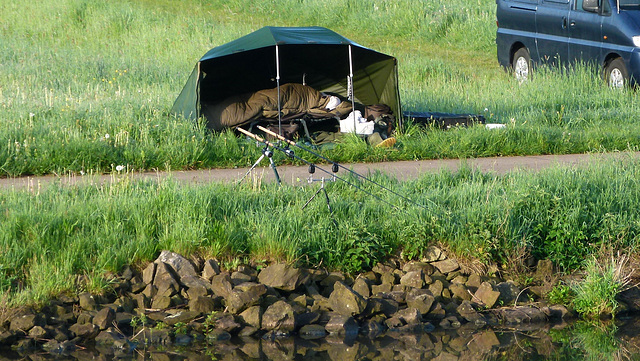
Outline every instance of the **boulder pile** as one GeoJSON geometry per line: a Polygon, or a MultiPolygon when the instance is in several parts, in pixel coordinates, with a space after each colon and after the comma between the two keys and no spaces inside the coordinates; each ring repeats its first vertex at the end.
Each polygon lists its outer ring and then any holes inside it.
{"type": "Polygon", "coordinates": [[[234,271],[222,270],[216,260],[194,261],[165,250],[139,274],[128,268],[114,278],[113,291],[106,295],[83,293],[72,296],[60,296],[40,310],[20,309],[0,323],[0,345],[21,349],[40,347],[52,352],[61,352],[89,342],[127,348],[140,344],[174,344],[187,345],[193,342],[227,340],[234,336],[247,336],[274,339],[296,335],[308,339],[337,335],[344,337],[365,336],[373,338],[387,332],[430,332],[436,328],[453,329],[462,327],[482,328],[489,325],[534,323],[571,316],[563,306],[520,306],[536,294],[522,291],[514,282],[464,272],[455,260],[447,257],[439,248],[431,247],[426,258],[419,262],[378,264],[371,271],[352,277],[344,273],[299,268],[279,263],[263,267],[238,266],[234,271]]]}

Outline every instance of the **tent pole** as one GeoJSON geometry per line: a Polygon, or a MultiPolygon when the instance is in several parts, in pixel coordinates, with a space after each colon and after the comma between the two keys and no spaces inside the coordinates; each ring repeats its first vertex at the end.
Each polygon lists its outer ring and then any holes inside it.
{"type": "Polygon", "coordinates": [[[347,96],[351,98],[352,104],[352,114],[354,115],[353,120],[354,118],[354,134],[357,134],[356,129],[355,105],[355,93],[353,81],[353,68],[352,49],[351,44],[348,45],[349,65],[350,68],[348,84],[347,96]]]}
{"type": "Polygon", "coordinates": [[[278,125],[279,135],[283,136],[282,135],[281,124],[282,119],[281,104],[280,83],[280,76],[279,55],[279,49],[278,45],[275,46],[276,60],[276,76],[277,88],[278,116],[278,125]]]}

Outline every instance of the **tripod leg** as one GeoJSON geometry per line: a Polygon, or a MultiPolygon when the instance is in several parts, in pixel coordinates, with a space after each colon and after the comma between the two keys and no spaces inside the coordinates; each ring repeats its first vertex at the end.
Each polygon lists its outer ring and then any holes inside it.
{"type": "Polygon", "coordinates": [[[329,198],[325,188],[324,187],[320,188],[323,190],[325,197],[329,212],[332,214],[332,209],[331,207],[329,198]]]}
{"type": "Polygon", "coordinates": [[[237,183],[241,183],[246,177],[262,160],[265,156],[265,154],[262,154],[258,159],[250,168],[245,174],[237,183]]]}
{"type": "Polygon", "coordinates": [[[323,188],[319,188],[311,198],[306,202],[302,208],[303,209],[316,197],[323,188]]]}
{"type": "Polygon", "coordinates": [[[276,167],[275,163],[271,157],[268,159],[270,160],[271,168],[273,169],[277,183],[279,184],[277,185],[281,185],[281,181],[276,167]]]}

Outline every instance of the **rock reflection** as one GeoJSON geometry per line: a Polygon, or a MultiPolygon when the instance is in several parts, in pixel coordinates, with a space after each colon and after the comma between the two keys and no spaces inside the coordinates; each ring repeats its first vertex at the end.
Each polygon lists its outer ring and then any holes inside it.
{"type": "Polygon", "coordinates": [[[431,332],[410,333],[388,332],[374,338],[356,336],[347,338],[332,336],[315,339],[292,338],[258,339],[247,337],[212,343],[200,343],[187,346],[169,346],[132,349],[113,347],[98,347],[94,349],[77,350],[69,354],[44,353],[24,354],[13,352],[0,352],[0,361],[9,360],[154,360],[273,360],[277,361],[294,360],[320,360],[343,361],[368,360],[426,360],[447,361],[480,360],[628,360],[640,357],[640,320],[631,319],[617,322],[579,322],[496,329],[485,328],[479,329],[467,325],[454,329],[437,329],[431,332]]]}

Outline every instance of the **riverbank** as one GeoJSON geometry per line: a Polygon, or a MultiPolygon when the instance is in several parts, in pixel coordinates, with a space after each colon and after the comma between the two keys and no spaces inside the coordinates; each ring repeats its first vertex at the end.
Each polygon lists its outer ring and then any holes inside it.
{"type": "MultiPolygon", "coordinates": [[[[125,353],[152,345],[176,345],[187,346],[203,341],[214,343],[229,340],[233,337],[248,337],[265,340],[281,340],[296,336],[308,340],[329,338],[352,339],[366,337],[372,340],[390,334],[420,334],[443,330],[475,330],[562,322],[577,317],[574,312],[561,305],[548,305],[546,296],[560,281],[550,262],[541,260],[530,276],[529,285],[524,287],[518,281],[501,278],[495,269],[485,269],[482,274],[448,256],[441,248],[431,246],[427,249],[422,260],[404,263],[396,261],[376,265],[371,271],[352,276],[341,272],[298,268],[281,263],[254,265],[240,265],[235,269],[223,270],[214,259],[185,258],[173,252],[163,251],[157,259],[138,272],[129,268],[110,279],[111,287],[102,294],[81,293],[61,295],[40,309],[20,308],[4,312],[0,321],[0,346],[20,351],[41,350],[54,354],[65,353],[94,345],[125,353]]],[[[626,312],[636,311],[631,303],[623,306],[626,312]]]]}

